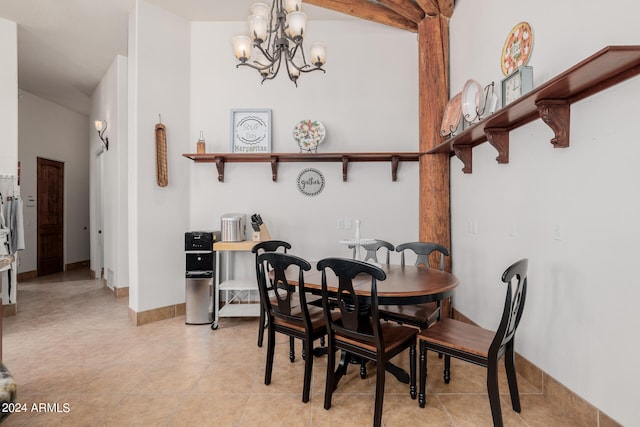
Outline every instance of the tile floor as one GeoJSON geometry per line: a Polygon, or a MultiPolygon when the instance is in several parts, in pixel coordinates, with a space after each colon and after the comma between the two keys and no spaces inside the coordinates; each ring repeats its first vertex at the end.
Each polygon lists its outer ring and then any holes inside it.
{"type": "MultiPolygon", "coordinates": [[[[99,280],[91,280],[85,269],[18,283],[18,315],[4,319],[3,360],[18,382],[18,400],[27,411],[11,414],[3,424],[7,426],[341,426],[371,426],[374,402],[375,374],[362,381],[355,365],[339,385],[329,412],[323,409],[325,358],[315,359],[311,402],[301,403],[303,364],[299,356],[292,365],[288,359],[287,337],[278,337],[272,384],[267,386],[263,384],[265,349],[256,347],[257,319],[222,319],[218,330],[212,331],[209,326],[184,325],[184,317],[134,327],[128,319],[127,298],[116,299],[99,280]],[[50,412],[33,410],[33,403],[49,405],[50,412]]],[[[384,426],[492,426],[489,404],[485,389],[484,369],[453,361],[451,384],[444,385],[441,378],[442,361],[436,357],[429,358],[430,373],[426,408],[422,409],[409,397],[408,388],[387,374],[383,419],[384,426]]],[[[501,382],[503,417],[508,426],[579,426],[578,422],[566,417],[563,412],[524,379],[520,379],[522,413],[512,412],[506,382],[502,377],[501,382]]],[[[408,367],[407,358],[401,356],[398,365],[408,367]]]]}

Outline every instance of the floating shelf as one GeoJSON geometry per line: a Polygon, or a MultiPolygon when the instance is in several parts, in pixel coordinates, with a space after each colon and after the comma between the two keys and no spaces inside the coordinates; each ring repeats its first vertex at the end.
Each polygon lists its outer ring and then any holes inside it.
{"type": "Polygon", "coordinates": [[[540,118],[553,130],[554,136],[550,141],[554,147],[564,148],[569,146],[570,136],[570,105],[630,78],[640,74],[640,46],[608,46],[552,79],[535,88],[520,98],[453,137],[440,144],[428,152],[429,154],[447,152],[454,154],[464,163],[463,173],[472,173],[472,148],[487,141],[498,150],[497,163],[509,163],[509,132],[534,120],[540,118]]]}
{"type": "Polygon", "coordinates": [[[262,154],[248,153],[244,154],[228,153],[184,154],[182,155],[198,163],[215,163],[218,171],[218,181],[224,182],[224,175],[225,163],[248,163],[265,162],[271,164],[272,180],[277,182],[278,163],[283,162],[342,162],[343,181],[347,182],[348,162],[391,162],[391,169],[392,181],[397,181],[397,172],[400,161],[419,161],[421,153],[415,152],[370,152],[366,153],[354,152],[352,153],[266,153],[262,154]]]}

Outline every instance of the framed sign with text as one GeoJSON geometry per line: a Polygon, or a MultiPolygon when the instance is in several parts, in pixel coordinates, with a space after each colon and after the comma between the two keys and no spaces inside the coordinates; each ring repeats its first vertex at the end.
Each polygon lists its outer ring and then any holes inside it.
{"type": "Polygon", "coordinates": [[[271,152],[271,109],[231,109],[231,152],[236,153],[267,153],[271,152]]]}

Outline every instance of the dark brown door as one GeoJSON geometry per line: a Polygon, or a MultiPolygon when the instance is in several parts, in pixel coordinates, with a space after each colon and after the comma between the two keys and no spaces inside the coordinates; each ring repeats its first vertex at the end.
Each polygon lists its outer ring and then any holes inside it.
{"type": "Polygon", "coordinates": [[[38,254],[37,265],[37,272],[39,276],[63,271],[63,223],[64,213],[63,209],[64,191],[64,163],[46,159],[37,158],[37,250],[38,254]]]}

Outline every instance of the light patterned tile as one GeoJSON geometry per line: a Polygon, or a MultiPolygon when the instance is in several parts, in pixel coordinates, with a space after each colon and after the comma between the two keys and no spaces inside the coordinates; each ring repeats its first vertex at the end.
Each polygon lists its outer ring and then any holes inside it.
{"type": "MultiPolygon", "coordinates": [[[[266,346],[257,348],[257,318],[221,318],[219,328],[213,332],[208,325],[184,325],[184,315],[135,327],[129,319],[127,298],[116,299],[98,280],[88,280],[86,271],[76,271],[20,283],[18,287],[19,310],[16,316],[4,319],[4,361],[17,380],[19,400],[30,405],[34,403],[69,403],[70,412],[36,412],[14,413],[3,422],[3,426],[121,425],[134,426],[160,425],[175,426],[207,425],[226,426],[299,425],[307,427],[344,425],[346,419],[350,426],[370,426],[373,418],[376,371],[375,363],[367,362],[367,377],[361,380],[359,365],[351,365],[334,393],[330,410],[324,409],[327,356],[314,357],[310,402],[302,404],[303,361],[300,340],[295,341],[296,361],[290,364],[288,338],[276,333],[276,350],[271,385],[264,385],[266,346]]],[[[407,384],[400,383],[389,373],[385,374],[383,427],[423,426],[492,426],[490,409],[486,390],[486,369],[453,360],[451,384],[445,385],[442,379],[443,360],[430,351],[428,358],[427,406],[423,408],[410,398],[407,384]]],[[[590,410],[576,418],[541,394],[540,386],[526,379],[535,368],[523,362],[523,376],[518,377],[522,407],[520,415],[512,410],[504,369],[501,364],[499,380],[505,426],[581,425],[593,424],[590,410]]],[[[563,402],[580,402],[554,383],[548,382],[546,388],[563,402]]],[[[405,370],[409,368],[408,350],[392,361],[405,370]]],[[[615,425],[614,421],[602,414],[602,425],[615,425]]]]}

